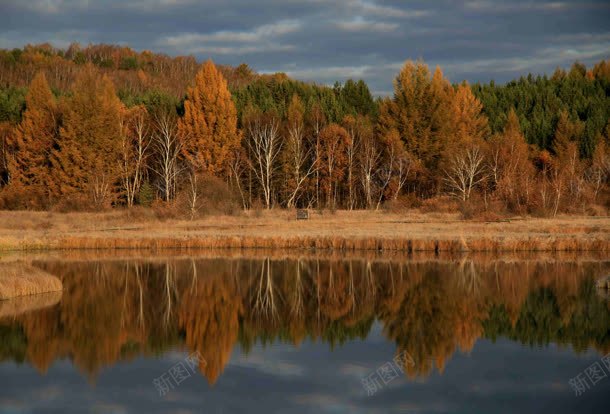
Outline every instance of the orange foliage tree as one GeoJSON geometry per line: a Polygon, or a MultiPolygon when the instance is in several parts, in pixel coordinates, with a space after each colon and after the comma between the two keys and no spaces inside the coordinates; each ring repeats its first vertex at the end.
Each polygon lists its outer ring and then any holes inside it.
{"type": "Polygon", "coordinates": [[[197,74],[193,85],[188,89],[187,98],[184,104],[184,116],[180,120],[178,126],[180,134],[184,140],[182,153],[197,171],[204,171],[217,175],[228,173],[231,158],[240,144],[240,135],[237,129],[237,112],[225,79],[212,61],[206,61],[197,74]]]}
{"type": "Polygon", "coordinates": [[[40,207],[35,200],[46,200],[48,195],[50,160],[50,153],[56,138],[58,123],[58,108],[54,97],[43,73],[38,73],[32,81],[26,99],[26,109],[23,115],[21,123],[17,126],[14,132],[12,145],[14,154],[9,160],[9,172],[11,179],[11,186],[16,190],[23,193],[28,192],[30,200],[25,203],[31,207],[40,207]]]}
{"type": "Polygon", "coordinates": [[[72,89],[72,96],[66,100],[62,127],[60,131],[57,147],[53,152],[52,159],[55,194],[63,196],[86,195],[96,208],[109,204],[116,193],[116,186],[120,171],[121,149],[121,117],[122,105],[117,96],[112,82],[105,76],[100,77],[92,65],[78,77],[72,89]]]}
{"type": "Polygon", "coordinates": [[[321,131],[320,136],[320,147],[319,151],[320,156],[318,160],[321,177],[321,186],[326,196],[326,206],[334,209],[339,188],[338,182],[341,182],[344,176],[346,164],[346,147],[349,140],[349,134],[344,128],[336,124],[330,124],[321,131]]]}
{"type": "Polygon", "coordinates": [[[529,148],[521,131],[519,120],[515,111],[511,109],[509,113],[507,122],[502,133],[494,136],[489,142],[488,164],[491,186],[501,200],[505,202],[506,206],[511,210],[522,213],[528,208],[533,197],[533,166],[529,159],[529,148]]]}
{"type": "Polygon", "coordinates": [[[422,62],[407,61],[398,75],[394,83],[394,95],[392,99],[383,101],[380,107],[379,122],[379,131],[381,135],[385,135],[393,129],[399,132],[407,151],[422,161],[424,167],[431,171],[437,169],[439,158],[452,131],[452,118],[449,110],[454,94],[453,89],[438,67],[431,77],[428,66],[422,62]]]}

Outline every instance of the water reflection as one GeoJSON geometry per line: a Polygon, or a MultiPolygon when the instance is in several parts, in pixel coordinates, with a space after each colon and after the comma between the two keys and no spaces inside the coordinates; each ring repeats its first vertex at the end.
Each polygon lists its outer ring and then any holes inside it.
{"type": "Polygon", "coordinates": [[[199,258],[168,257],[124,260],[35,260],[30,263],[61,278],[64,288],[61,301],[51,298],[11,311],[7,304],[0,308],[0,360],[28,361],[43,373],[58,359],[69,358],[89,379],[94,379],[101,368],[140,356],[159,355],[176,348],[200,353],[206,361],[198,367],[211,385],[218,380],[237,345],[247,353],[256,343],[269,344],[278,341],[298,345],[305,340],[321,341],[335,348],[349,340],[367,337],[376,320],[381,325],[384,336],[395,345],[395,355],[406,350],[416,363],[404,366],[407,377],[426,377],[435,371],[442,372],[447,362],[455,352],[469,352],[479,338],[497,339],[503,337],[528,345],[545,346],[551,343],[572,347],[577,353],[592,348],[603,354],[610,352],[610,302],[596,292],[595,279],[609,271],[609,262],[589,261],[473,260],[469,259],[421,261],[376,258],[322,259],[313,257],[199,258]]]}

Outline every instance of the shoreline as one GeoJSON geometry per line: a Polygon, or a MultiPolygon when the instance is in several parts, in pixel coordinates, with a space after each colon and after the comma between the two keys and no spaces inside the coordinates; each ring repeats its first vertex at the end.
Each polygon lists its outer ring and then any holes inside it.
{"type": "Polygon", "coordinates": [[[419,252],[549,252],[610,251],[610,217],[599,217],[515,218],[492,222],[460,221],[455,214],[426,213],[411,213],[403,214],[363,211],[341,211],[334,213],[312,214],[310,220],[297,221],[292,211],[274,210],[239,216],[211,216],[196,220],[161,220],[141,216],[127,210],[122,212],[91,213],[0,212],[0,252],[21,251],[27,252],[65,250],[150,250],[175,249],[185,250],[206,249],[282,249],[308,251],[368,251],[412,253],[419,252]]]}

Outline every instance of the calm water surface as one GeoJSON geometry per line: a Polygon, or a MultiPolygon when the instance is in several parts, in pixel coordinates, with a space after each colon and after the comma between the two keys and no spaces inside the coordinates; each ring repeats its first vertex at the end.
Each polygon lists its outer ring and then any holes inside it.
{"type": "Polygon", "coordinates": [[[19,258],[25,268],[35,266],[63,280],[64,292],[0,303],[0,413],[231,413],[235,412],[400,413],[507,412],[601,413],[610,411],[610,360],[603,358],[610,353],[610,301],[594,286],[597,278],[610,273],[610,261],[581,258],[495,258],[323,257],[263,256],[244,258],[210,257],[197,256],[19,258]],[[569,381],[578,376],[587,387],[578,396],[569,381]]]}

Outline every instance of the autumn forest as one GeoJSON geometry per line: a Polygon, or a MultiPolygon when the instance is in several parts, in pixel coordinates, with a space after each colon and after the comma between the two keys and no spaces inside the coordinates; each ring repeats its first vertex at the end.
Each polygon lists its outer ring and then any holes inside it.
{"type": "Polygon", "coordinates": [[[364,81],[349,80],[331,87],[294,80],[283,74],[257,74],[245,64],[233,67],[198,62],[192,57],[170,57],[120,46],[74,44],[63,50],[45,44],[0,51],[0,209],[73,211],[150,207],[165,214],[191,218],[214,212],[229,214],[245,209],[295,208],[328,209],[406,209],[426,206],[429,211],[460,210],[464,216],[526,214],[551,217],[561,213],[606,215],[610,198],[610,60],[588,68],[577,62],[569,70],[558,69],[551,75],[527,75],[507,83],[450,83],[440,67],[430,68],[422,61],[407,61],[396,76],[392,97],[374,97],[364,81]]]}

